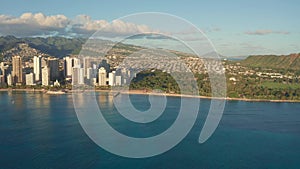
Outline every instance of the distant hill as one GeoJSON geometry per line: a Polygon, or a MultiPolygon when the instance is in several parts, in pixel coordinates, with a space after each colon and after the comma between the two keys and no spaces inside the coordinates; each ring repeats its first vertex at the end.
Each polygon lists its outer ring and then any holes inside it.
{"type": "Polygon", "coordinates": [[[6,61],[10,60],[12,56],[16,56],[17,55],[22,56],[22,59],[25,61],[33,56],[37,56],[41,55],[43,56],[48,55],[34,48],[28,47],[30,46],[26,43],[18,43],[17,46],[12,48],[8,50],[3,51],[1,54],[2,55],[5,57],[5,61],[6,61]]]}
{"type": "MultiPolygon", "coordinates": [[[[0,62],[3,58],[8,60],[14,55],[22,55],[23,57],[37,55],[39,54],[52,56],[56,57],[61,58],[68,55],[75,54],[79,53],[83,44],[85,43],[87,39],[81,38],[50,37],[46,38],[38,37],[29,37],[19,38],[12,36],[5,36],[0,38],[0,62]]],[[[278,55],[256,55],[250,56],[243,60],[226,59],[236,62],[239,62],[243,65],[253,67],[271,68],[278,69],[285,69],[300,70],[300,53],[296,54],[284,55],[276,56],[278,55]]],[[[119,55],[124,55],[129,54],[141,48],[136,46],[125,44],[120,43],[115,47],[120,50],[113,51],[119,55]]],[[[176,53],[184,56],[185,54],[177,51],[176,53]]],[[[222,59],[227,57],[221,56],[222,59]]]]}
{"type": "Polygon", "coordinates": [[[19,38],[12,36],[7,36],[3,37],[0,37],[0,52],[5,58],[5,52],[13,48],[17,48],[20,44],[28,44],[28,46],[48,55],[58,57],[60,58],[70,54],[77,54],[80,52],[82,44],[84,44],[86,40],[87,39],[79,38],[75,38],[53,37],[44,38],[38,37],[31,37],[19,38]]]}
{"type": "Polygon", "coordinates": [[[272,68],[279,69],[283,69],[300,70],[300,52],[299,54],[281,55],[280,56],[276,55],[256,55],[247,57],[245,60],[240,61],[241,64],[246,66],[255,67],[272,68]]]}

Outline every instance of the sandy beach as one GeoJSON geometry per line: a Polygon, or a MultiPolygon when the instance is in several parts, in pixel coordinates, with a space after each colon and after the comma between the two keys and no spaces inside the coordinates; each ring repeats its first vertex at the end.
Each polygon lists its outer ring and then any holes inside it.
{"type": "MultiPolygon", "coordinates": [[[[290,103],[300,103],[300,100],[279,100],[261,99],[257,99],[237,98],[233,98],[225,97],[227,98],[203,96],[179,94],[165,93],[160,93],[148,91],[140,90],[128,90],[130,91],[119,92],[122,94],[126,94],[145,95],[154,95],[159,96],[178,97],[187,97],[191,98],[210,99],[218,99],[232,101],[236,101],[255,102],[280,102],[285,103],[283,102],[290,103]]],[[[9,88],[7,89],[0,89],[0,92],[16,91],[25,92],[41,92],[47,94],[52,94],[54,95],[58,93],[52,92],[48,92],[47,90],[43,89],[13,89],[9,88]]],[[[118,93],[118,91],[110,90],[84,90],[87,91],[103,92],[110,93],[118,93]]],[[[65,93],[59,92],[59,94],[68,94],[72,93],[72,90],[66,92],[65,93]]]]}

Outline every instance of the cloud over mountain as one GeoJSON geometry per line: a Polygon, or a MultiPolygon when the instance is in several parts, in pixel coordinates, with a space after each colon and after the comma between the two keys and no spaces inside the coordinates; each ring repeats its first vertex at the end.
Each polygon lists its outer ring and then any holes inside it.
{"type": "Polygon", "coordinates": [[[56,35],[63,36],[88,36],[97,31],[101,29],[105,32],[116,35],[119,34],[139,33],[146,32],[151,32],[151,29],[145,25],[139,25],[118,20],[115,20],[111,22],[104,20],[93,20],[90,16],[84,15],[79,15],[73,19],[68,18],[63,15],[55,15],[47,16],[41,13],[25,13],[18,17],[4,15],[0,15],[0,35],[11,35],[23,37],[26,36],[52,36],[56,35]]]}

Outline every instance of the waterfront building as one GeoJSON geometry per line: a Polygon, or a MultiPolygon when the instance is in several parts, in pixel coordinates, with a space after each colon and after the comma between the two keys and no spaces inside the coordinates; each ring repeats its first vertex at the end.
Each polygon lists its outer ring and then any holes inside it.
{"type": "Polygon", "coordinates": [[[116,81],[115,79],[115,85],[117,86],[121,86],[122,84],[122,76],[117,76],[115,77],[116,81]]]}
{"type": "Polygon", "coordinates": [[[45,86],[49,86],[50,82],[49,69],[46,65],[42,70],[42,85],[45,86]]]}
{"type": "Polygon", "coordinates": [[[12,86],[13,85],[13,81],[12,76],[13,75],[9,74],[7,76],[6,82],[7,81],[8,86],[12,86]]]}
{"type": "Polygon", "coordinates": [[[22,64],[22,58],[19,56],[15,56],[13,57],[12,58],[12,66],[13,70],[12,73],[13,83],[16,84],[21,84],[23,83],[23,79],[22,64]]]}
{"type": "Polygon", "coordinates": [[[6,81],[7,76],[10,72],[11,71],[11,67],[9,65],[5,65],[4,61],[3,63],[2,61],[0,64],[0,70],[2,74],[4,77],[4,82],[7,83],[7,79],[6,81]]]}
{"type": "Polygon", "coordinates": [[[79,58],[73,58],[74,65],[72,66],[75,67],[80,67],[81,69],[81,62],[79,58]]]}
{"type": "Polygon", "coordinates": [[[67,77],[71,77],[72,75],[73,67],[74,65],[73,58],[72,58],[68,56],[64,58],[64,76],[67,77]]]}
{"type": "Polygon", "coordinates": [[[111,86],[115,86],[116,77],[115,72],[116,71],[113,71],[109,73],[109,79],[108,79],[110,87],[111,86]]]}
{"type": "Polygon", "coordinates": [[[0,84],[1,86],[5,84],[5,76],[2,74],[0,74],[0,84]]]}
{"type": "Polygon", "coordinates": [[[103,86],[108,85],[106,83],[107,79],[106,75],[107,75],[106,69],[104,67],[100,67],[99,71],[98,72],[98,78],[99,76],[98,81],[99,83],[98,84],[99,86],[103,86]]]}
{"type": "Polygon", "coordinates": [[[93,78],[94,77],[93,73],[93,69],[90,67],[86,69],[86,76],[87,80],[89,80],[93,78]]]}
{"type": "Polygon", "coordinates": [[[33,72],[35,76],[35,80],[38,81],[40,81],[42,77],[41,68],[42,70],[42,57],[40,56],[34,56],[33,60],[34,64],[33,69],[34,71],[33,72]]]}
{"type": "Polygon", "coordinates": [[[95,87],[97,84],[97,78],[92,78],[92,83],[95,87]]]}
{"type": "Polygon", "coordinates": [[[30,85],[28,86],[33,85],[36,83],[34,83],[35,81],[35,74],[33,73],[29,73],[31,74],[26,74],[25,79],[26,85],[30,85]]]}
{"type": "Polygon", "coordinates": [[[84,84],[84,72],[83,68],[78,67],[74,67],[73,69],[72,76],[72,85],[80,85],[84,84]]]}
{"type": "Polygon", "coordinates": [[[52,58],[48,59],[48,65],[50,77],[50,81],[54,81],[58,79],[59,77],[59,60],[56,58],[52,58]]]}

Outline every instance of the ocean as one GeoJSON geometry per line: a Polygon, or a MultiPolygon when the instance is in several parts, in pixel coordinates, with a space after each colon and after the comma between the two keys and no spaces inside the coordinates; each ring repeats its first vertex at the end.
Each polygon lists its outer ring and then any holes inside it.
{"type": "MultiPolygon", "coordinates": [[[[0,169],[97,169],[101,168],[106,169],[190,169],[213,168],[250,168],[300,168],[300,103],[281,103],[259,102],[227,101],[222,119],[214,134],[204,144],[199,144],[198,139],[209,109],[210,99],[201,99],[198,117],[193,127],[186,137],[172,149],[162,154],[147,158],[129,158],[118,156],[107,151],[95,144],[84,131],[79,122],[74,109],[72,94],[56,95],[49,95],[36,92],[0,92],[0,169]]],[[[145,138],[159,134],[170,127],[176,119],[180,105],[180,97],[167,97],[167,107],[163,114],[156,120],[147,124],[139,124],[130,122],[120,115],[116,110],[112,101],[113,97],[108,93],[96,93],[96,97],[104,117],[112,127],[121,133],[133,137],[145,138]]],[[[150,106],[147,95],[129,95],[137,110],[147,110],[150,106]]]]}

